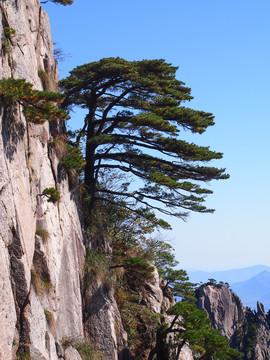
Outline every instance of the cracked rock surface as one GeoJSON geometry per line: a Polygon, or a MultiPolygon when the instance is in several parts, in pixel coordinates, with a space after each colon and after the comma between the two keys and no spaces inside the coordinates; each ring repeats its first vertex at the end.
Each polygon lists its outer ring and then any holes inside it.
{"type": "Polygon", "coordinates": [[[258,302],[257,305],[257,311],[253,311],[247,307],[245,308],[238,296],[229,290],[227,286],[214,286],[210,285],[201,289],[198,294],[198,300],[197,304],[200,309],[206,311],[211,321],[213,328],[217,329],[223,336],[227,337],[231,346],[237,348],[244,353],[243,360],[266,360],[270,359],[270,338],[269,315],[266,315],[263,305],[258,302]]]}
{"type": "MultiPolygon", "coordinates": [[[[0,337],[0,359],[15,359],[15,353],[30,353],[34,359],[58,359],[56,343],[60,344],[63,337],[83,337],[82,306],[80,287],[80,274],[84,259],[81,225],[76,202],[76,196],[69,191],[68,178],[65,176],[59,180],[57,170],[58,159],[50,147],[51,134],[49,124],[37,125],[26,122],[19,104],[6,107],[0,106],[0,289],[1,318],[0,337]],[[45,189],[50,187],[58,188],[62,201],[54,205],[38,195],[45,189]],[[37,227],[44,229],[48,234],[46,239],[36,235],[37,227]],[[51,315],[51,320],[46,319],[46,313],[51,315]]],[[[2,41],[1,53],[0,78],[22,78],[33,84],[36,89],[43,90],[42,83],[38,75],[39,69],[47,72],[56,84],[58,74],[55,59],[54,61],[49,21],[46,12],[41,8],[38,0],[2,0],[0,6],[0,28],[1,38],[5,37],[4,27],[14,28],[16,34],[7,39],[8,45],[2,41]]]]}

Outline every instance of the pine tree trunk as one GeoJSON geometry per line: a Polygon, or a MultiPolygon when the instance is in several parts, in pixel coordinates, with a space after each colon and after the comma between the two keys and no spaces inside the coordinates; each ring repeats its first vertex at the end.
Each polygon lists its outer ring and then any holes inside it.
{"type": "Polygon", "coordinates": [[[94,196],[96,187],[95,170],[95,155],[96,147],[93,143],[89,142],[94,138],[95,134],[94,116],[95,115],[90,112],[88,116],[87,115],[88,122],[87,131],[86,152],[86,156],[85,177],[85,186],[86,184],[88,194],[91,196],[90,208],[90,212],[93,208],[94,200],[94,196]]]}

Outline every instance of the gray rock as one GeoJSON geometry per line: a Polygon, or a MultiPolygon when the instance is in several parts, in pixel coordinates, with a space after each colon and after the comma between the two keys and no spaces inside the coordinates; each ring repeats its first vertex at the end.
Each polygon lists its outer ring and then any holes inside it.
{"type": "Polygon", "coordinates": [[[223,336],[227,337],[231,346],[237,348],[244,353],[244,360],[253,360],[255,359],[266,360],[270,359],[270,333],[269,322],[266,314],[265,314],[263,305],[258,302],[257,305],[257,311],[253,311],[249,308],[243,306],[241,301],[237,295],[233,293],[225,286],[221,286],[207,286],[201,289],[197,294],[198,300],[197,304],[199,308],[207,312],[213,327],[219,331],[223,336]]]}
{"type": "MultiPolygon", "coordinates": [[[[58,180],[57,167],[59,160],[54,152],[48,147],[51,136],[49,124],[37,125],[26,122],[20,106],[16,105],[6,108],[0,107],[0,286],[0,318],[1,322],[0,333],[0,358],[11,360],[17,350],[29,352],[33,359],[58,360],[55,344],[56,340],[60,343],[63,336],[83,337],[82,305],[80,287],[80,275],[84,259],[84,249],[80,217],[75,199],[70,191],[67,176],[58,180]],[[61,195],[61,202],[55,205],[47,202],[38,195],[47,187],[56,187],[61,195]],[[41,224],[50,235],[46,241],[35,236],[36,223],[41,224]],[[44,312],[46,310],[53,315],[54,324],[49,324],[44,312]],[[33,286],[33,277],[30,270],[35,277],[37,286],[33,286]],[[47,287],[43,284],[46,279],[48,283],[47,287]]],[[[41,8],[38,0],[5,0],[0,3],[0,36],[4,36],[3,26],[14,28],[17,32],[10,40],[10,50],[1,52],[0,78],[23,78],[32,83],[36,89],[44,89],[38,74],[39,69],[47,72],[51,80],[49,86],[52,91],[58,77],[56,63],[54,59],[49,20],[45,11],[41,8]]]]}
{"type": "Polygon", "coordinates": [[[65,351],[65,358],[63,359],[68,360],[82,360],[82,359],[77,350],[70,346],[71,347],[68,347],[65,351]]]}

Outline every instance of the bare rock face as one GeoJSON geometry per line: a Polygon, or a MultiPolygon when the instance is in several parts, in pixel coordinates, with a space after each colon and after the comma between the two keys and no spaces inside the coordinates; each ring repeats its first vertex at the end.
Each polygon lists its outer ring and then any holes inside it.
{"type": "Polygon", "coordinates": [[[91,340],[95,345],[96,350],[100,353],[102,353],[103,358],[107,360],[118,360],[118,353],[122,351],[126,344],[127,336],[123,328],[118,307],[113,296],[98,279],[90,288],[91,294],[86,305],[85,309],[87,313],[87,317],[85,321],[85,326],[86,332],[91,340]]]}
{"type": "Polygon", "coordinates": [[[219,331],[221,335],[227,337],[228,339],[232,337],[237,325],[243,321],[245,317],[245,310],[241,302],[238,297],[231,293],[227,286],[216,287],[212,286],[207,286],[200,291],[198,302],[198,307],[203,310],[207,312],[213,324],[215,324],[215,328],[219,331]]]}
{"type": "Polygon", "coordinates": [[[81,358],[77,350],[75,349],[71,346],[69,347],[65,350],[65,360],[81,360],[81,358]]]}
{"type": "MultiPolygon", "coordinates": [[[[0,289],[1,318],[0,337],[0,359],[16,359],[16,353],[31,355],[33,359],[58,359],[56,343],[61,347],[61,340],[65,337],[79,338],[83,336],[82,307],[80,288],[80,274],[84,258],[81,225],[76,202],[76,196],[70,192],[66,173],[60,179],[57,165],[59,161],[50,142],[52,138],[48,123],[37,125],[26,122],[19,105],[15,104],[7,107],[0,106],[0,289]],[[61,200],[58,204],[50,203],[40,195],[44,188],[55,187],[60,192],[61,200]]],[[[38,70],[46,71],[50,79],[49,86],[51,91],[58,78],[56,63],[53,56],[53,48],[48,17],[45,11],[40,7],[39,0],[2,0],[0,6],[0,31],[2,40],[1,55],[0,78],[22,78],[33,84],[36,89],[43,89],[42,82],[38,75],[38,70]],[[4,28],[12,28],[17,32],[8,39],[4,28]]]]}
{"type": "Polygon", "coordinates": [[[263,305],[259,303],[257,305],[257,311],[252,311],[249,307],[245,308],[238,296],[230,291],[227,286],[214,285],[216,286],[209,285],[199,290],[197,296],[198,300],[197,304],[199,308],[207,312],[213,327],[219,331],[223,336],[227,337],[231,346],[238,349],[244,353],[243,360],[255,360],[253,359],[268,360],[270,357],[270,337],[269,316],[265,314],[263,305]]]}
{"type": "Polygon", "coordinates": [[[192,353],[192,352],[188,346],[186,344],[182,349],[178,360],[194,360],[192,353]]]}

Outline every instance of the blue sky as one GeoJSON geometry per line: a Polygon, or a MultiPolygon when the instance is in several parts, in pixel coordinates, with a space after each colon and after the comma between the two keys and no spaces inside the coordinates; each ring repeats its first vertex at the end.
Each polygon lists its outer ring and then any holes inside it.
{"type": "MultiPolygon", "coordinates": [[[[219,167],[225,167],[231,176],[229,180],[210,183],[210,187],[214,192],[207,200],[207,206],[217,210],[214,214],[191,214],[187,222],[168,218],[174,229],[165,235],[168,239],[172,239],[180,266],[187,269],[220,270],[262,264],[270,266],[270,189],[269,185],[270,123],[269,91],[270,77],[270,0],[251,1],[247,0],[170,0],[166,2],[159,0],[74,0],[74,5],[65,7],[49,3],[43,6],[49,13],[54,41],[67,55],[65,61],[59,64],[60,77],[64,77],[76,66],[105,57],[118,56],[131,60],[162,58],[180,68],[176,77],[190,87],[195,100],[186,105],[196,109],[212,112],[215,116],[216,125],[202,135],[192,136],[187,133],[183,134],[185,138],[202,145],[208,145],[214,150],[224,152],[224,159],[213,164],[219,167]]],[[[78,123],[78,116],[72,120],[72,124],[78,123]]]]}

